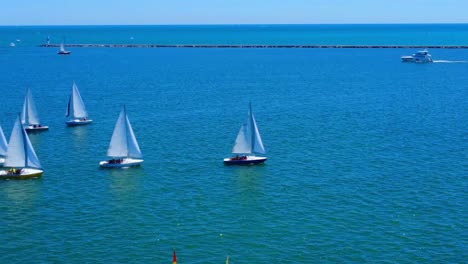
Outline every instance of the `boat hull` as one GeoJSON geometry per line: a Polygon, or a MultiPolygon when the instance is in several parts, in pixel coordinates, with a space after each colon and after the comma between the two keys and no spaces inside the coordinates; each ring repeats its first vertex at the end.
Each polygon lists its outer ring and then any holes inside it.
{"type": "Polygon", "coordinates": [[[266,157],[247,156],[246,155],[245,159],[233,158],[225,158],[224,160],[224,164],[227,165],[251,165],[260,164],[264,163],[267,159],[267,157],[266,157]]]}
{"type": "Polygon", "coordinates": [[[48,126],[36,125],[26,125],[28,126],[24,126],[24,129],[28,132],[36,132],[48,130],[49,128],[48,126]]]}
{"type": "Polygon", "coordinates": [[[27,168],[23,168],[19,174],[13,173],[8,170],[0,170],[0,179],[16,179],[21,180],[41,177],[43,173],[43,170],[37,169],[27,168]]]}
{"type": "Polygon", "coordinates": [[[59,55],[68,55],[72,52],[68,51],[60,51],[56,53],[59,55]]]}
{"type": "Polygon", "coordinates": [[[123,159],[120,163],[110,163],[110,160],[102,161],[99,163],[100,167],[107,168],[124,168],[129,167],[138,166],[142,164],[144,160],[140,159],[125,158],[127,159],[123,159]]]}
{"type": "Polygon", "coordinates": [[[74,120],[69,120],[65,122],[67,126],[79,126],[88,124],[92,122],[93,122],[93,120],[89,120],[73,119],[74,120]]]}

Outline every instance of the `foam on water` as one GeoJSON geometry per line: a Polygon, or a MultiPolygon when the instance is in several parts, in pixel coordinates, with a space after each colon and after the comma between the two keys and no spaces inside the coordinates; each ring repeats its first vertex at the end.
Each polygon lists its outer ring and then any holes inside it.
{"type": "Polygon", "coordinates": [[[435,60],[432,62],[437,63],[468,63],[468,61],[463,61],[465,60],[461,61],[458,61],[454,60],[456,61],[448,60],[435,60]]]}

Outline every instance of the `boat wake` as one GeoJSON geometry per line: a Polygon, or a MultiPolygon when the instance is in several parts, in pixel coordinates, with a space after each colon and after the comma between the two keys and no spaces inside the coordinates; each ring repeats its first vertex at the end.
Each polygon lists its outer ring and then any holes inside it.
{"type": "Polygon", "coordinates": [[[468,61],[459,61],[443,60],[434,60],[433,63],[468,63],[468,61]]]}

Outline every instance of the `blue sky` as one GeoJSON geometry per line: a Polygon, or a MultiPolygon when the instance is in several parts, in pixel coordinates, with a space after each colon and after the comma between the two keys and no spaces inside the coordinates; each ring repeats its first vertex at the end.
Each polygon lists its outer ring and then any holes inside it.
{"type": "Polygon", "coordinates": [[[72,1],[64,0],[2,0],[0,4],[0,25],[97,25],[160,24],[311,24],[384,23],[468,23],[468,0],[132,0],[76,0],[72,1]]]}

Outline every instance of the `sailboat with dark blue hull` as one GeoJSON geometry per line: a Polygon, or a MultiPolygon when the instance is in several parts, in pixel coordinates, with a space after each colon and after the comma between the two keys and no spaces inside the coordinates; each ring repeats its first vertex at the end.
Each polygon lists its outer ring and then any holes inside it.
{"type": "Polygon", "coordinates": [[[249,104],[249,109],[247,121],[242,125],[237,136],[235,143],[232,150],[232,153],[237,155],[234,157],[224,159],[224,164],[229,165],[251,165],[263,163],[267,160],[267,157],[261,156],[257,156],[254,154],[266,154],[266,152],[257,126],[255,120],[252,110],[251,104],[249,104]]]}

